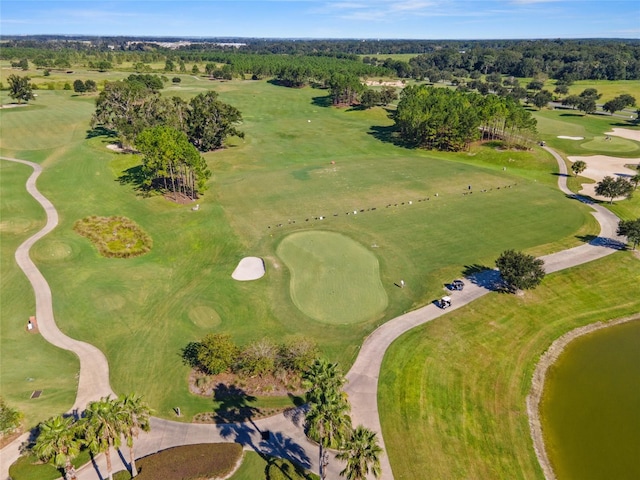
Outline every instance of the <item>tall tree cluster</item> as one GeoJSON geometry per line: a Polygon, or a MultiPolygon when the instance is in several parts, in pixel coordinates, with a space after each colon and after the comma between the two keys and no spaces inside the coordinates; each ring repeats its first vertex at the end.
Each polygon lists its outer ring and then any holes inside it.
{"type": "Polygon", "coordinates": [[[157,126],[143,130],[138,136],[135,143],[136,147],[143,155],[142,171],[144,176],[144,186],[148,188],[154,188],[172,192],[175,196],[179,193],[192,199],[196,198],[197,194],[204,191],[206,180],[212,175],[205,161],[198,151],[189,141],[185,133],[168,126],[157,126]]]}
{"type": "Polygon", "coordinates": [[[480,139],[503,139],[509,143],[520,144],[529,143],[535,131],[536,122],[523,107],[511,99],[490,95],[484,96],[471,92],[458,91],[421,85],[407,87],[402,91],[395,117],[396,126],[400,136],[406,142],[423,148],[451,151],[458,151],[467,148],[471,142],[480,139]]]}
{"type": "Polygon", "coordinates": [[[178,97],[165,98],[160,95],[156,77],[149,75],[132,75],[126,80],[107,83],[97,99],[95,112],[92,118],[92,127],[100,126],[117,132],[123,144],[130,146],[135,144],[137,138],[143,130],[158,126],[169,126],[185,133],[189,141],[201,151],[208,151],[221,147],[228,136],[233,135],[243,136],[242,132],[238,131],[234,125],[242,120],[241,113],[235,108],[220,101],[216,92],[210,91],[192,98],[189,103],[178,97]]]}

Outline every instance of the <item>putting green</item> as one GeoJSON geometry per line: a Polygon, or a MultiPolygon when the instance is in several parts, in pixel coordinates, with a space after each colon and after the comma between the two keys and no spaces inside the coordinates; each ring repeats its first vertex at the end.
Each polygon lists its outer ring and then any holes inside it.
{"type": "Polygon", "coordinates": [[[277,253],[290,270],[290,294],[294,303],[303,313],[320,322],[331,324],[344,324],[360,322],[371,319],[383,313],[389,301],[380,279],[378,261],[374,254],[345,235],[324,231],[305,231],[289,235],[278,246],[277,253]]]}
{"type": "Polygon", "coordinates": [[[638,149],[637,144],[633,141],[618,137],[610,136],[595,136],[592,140],[580,143],[580,147],[587,150],[599,150],[601,151],[606,150],[612,153],[625,152],[632,152],[638,149]],[[605,139],[609,137],[609,141],[605,139]]]}

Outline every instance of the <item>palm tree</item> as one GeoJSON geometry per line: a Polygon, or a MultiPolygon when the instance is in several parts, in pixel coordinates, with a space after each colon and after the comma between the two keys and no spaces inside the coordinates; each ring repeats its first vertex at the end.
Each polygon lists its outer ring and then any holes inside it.
{"type": "Polygon", "coordinates": [[[320,447],[319,452],[320,476],[324,480],[328,461],[324,448],[336,448],[340,446],[347,433],[351,428],[351,420],[349,416],[350,407],[346,395],[341,389],[346,380],[336,364],[332,364],[325,360],[316,360],[312,365],[303,375],[303,380],[308,389],[306,396],[309,407],[306,417],[307,436],[318,442],[320,447]]]}
{"type": "Polygon", "coordinates": [[[123,431],[130,454],[131,476],[134,477],[138,475],[137,467],[135,463],[134,448],[134,438],[137,439],[140,431],[148,432],[150,429],[149,417],[152,412],[148,405],[142,401],[142,397],[133,393],[128,395],[123,395],[118,398],[119,407],[123,414],[124,429],[123,431]]]}
{"type": "Polygon", "coordinates": [[[40,458],[52,464],[58,468],[64,467],[65,475],[66,480],[76,480],[76,473],[71,461],[79,453],[81,442],[77,434],[78,430],[72,417],[63,417],[58,415],[40,424],[39,429],[39,433],[32,451],[40,458]]]}
{"type": "Polygon", "coordinates": [[[91,402],[87,407],[84,420],[85,428],[85,442],[93,454],[105,452],[106,457],[109,480],[113,480],[112,468],[110,452],[112,447],[119,448],[125,423],[122,409],[118,401],[107,396],[102,398],[98,401],[91,402]]]}
{"type": "Polygon", "coordinates": [[[303,373],[303,385],[307,388],[306,399],[308,403],[318,403],[318,399],[325,391],[340,391],[346,381],[345,377],[342,374],[337,363],[330,363],[325,359],[316,359],[309,369],[303,373]]]}
{"type": "Polygon", "coordinates": [[[346,441],[341,452],[336,457],[347,462],[345,468],[339,474],[349,480],[365,480],[370,471],[377,478],[381,476],[380,459],[383,450],[378,444],[376,433],[360,425],[352,433],[350,437],[346,441]]]}
{"type": "Polygon", "coordinates": [[[308,436],[319,443],[319,454],[320,474],[321,480],[325,479],[328,460],[325,448],[338,448],[342,443],[348,432],[351,427],[351,420],[348,414],[350,407],[345,394],[341,392],[328,392],[324,394],[318,403],[311,403],[308,411],[306,415],[306,423],[308,436]]]}

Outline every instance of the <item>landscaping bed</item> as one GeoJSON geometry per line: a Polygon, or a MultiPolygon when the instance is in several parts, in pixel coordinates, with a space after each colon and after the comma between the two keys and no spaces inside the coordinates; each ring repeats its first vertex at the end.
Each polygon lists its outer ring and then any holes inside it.
{"type": "MultiPolygon", "coordinates": [[[[242,445],[235,443],[219,443],[217,444],[202,444],[174,447],[143,458],[136,462],[139,474],[135,479],[144,480],[170,479],[175,480],[194,480],[218,478],[226,478],[234,472],[242,460],[242,445]]],[[[114,474],[114,480],[128,480],[132,477],[128,471],[122,471],[114,474]]]]}
{"type": "Polygon", "coordinates": [[[152,244],[151,238],[134,222],[126,217],[118,216],[105,217],[91,216],[77,221],[73,228],[79,234],[89,239],[96,247],[101,255],[107,257],[127,258],[141,255],[150,251],[152,244]]]}

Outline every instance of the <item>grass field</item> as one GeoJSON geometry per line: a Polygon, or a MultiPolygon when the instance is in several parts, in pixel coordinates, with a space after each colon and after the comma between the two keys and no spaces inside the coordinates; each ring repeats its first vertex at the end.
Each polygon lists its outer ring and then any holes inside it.
{"type": "Polygon", "coordinates": [[[345,324],[362,322],[379,316],[387,306],[388,300],[387,295],[380,281],[378,260],[371,250],[340,234],[324,231],[303,231],[286,236],[278,247],[277,254],[285,263],[291,275],[290,289],[293,302],[303,312],[310,317],[324,323],[333,324],[345,324]]]}
{"type": "Polygon", "coordinates": [[[443,479],[476,478],[543,479],[532,446],[524,400],[530,389],[532,373],[538,358],[557,337],[577,327],[598,321],[634,315],[640,312],[640,261],[628,251],[547,277],[537,290],[526,292],[522,297],[493,293],[464,308],[409,332],[394,343],[386,354],[379,383],[379,406],[384,437],[395,478],[438,478],[443,479]],[[625,288],[620,288],[620,279],[624,279],[625,288]]]}
{"type": "Polygon", "coordinates": [[[548,145],[559,150],[567,155],[609,155],[627,158],[635,158],[640,157],[640,143],[630,140],[614,136],[607,141],[605,133],[616,127],[636,130],[640,130],[640,126],[635,125],[620,118],[607,115],[584,115],[580,112],[568,110],[545,110],[535,111],[533,115],[537,121],[537,127],[541,139],[545,140],[548,145]],[[559,136],[583,137],[583,140],[558,139],[559,136]]]}
{"type": "MultiPolygon", "coordinates": [[[[66,334],[93,343],[108,356],[113,388],[118,392],[139,391],[161,416],[171,417],[173,407],[180,406],[184,418],[214,408],[213,400],[189,395],[186,384],[188,368],[180,363],[180,348],[210,332],[229,332],[240,345],[267,335],[280,340],[299,332],[317,340],[326,356],[348,368],[363,338],[383,321],[439,297],[444,282],[460,275],[467,265],[491,264],[501,251],[510,247],[541,255],[580,243],[580,238],[598,230],[586,206],[568,201],[557,191],[554,159],[540,150],[525,152],[502,151],[488,146],[455,155],[409,150],[396,146],[388,139],[389,117],[381,107],[367,111],[327,108],[326,90],[281,88],[262,81],[215,82],[184,75],[182,84],[165,89],[167,94],[188,98],[212,87],[243,113],[245,139],[231,138],[228,149],[205,155],[215,175],[197,213],[159,197],[143,198],[117,177],[140,161],[135,156],[112,153],[104,147],[113,139],[87,136],[93,105],[91,97],[76,96],[70,91],[42,91],[30,107],[2,110],[2,155],[42,162],[46,168],[37,185],[60,210],[60,226],[33,248],[32,255],[53,288],[55,319],[66,334]],[[270,268],[279,261],[276,248],[288,235],[300,232],[337,232],[370,250],[379,262],[381,284],[389,301],[385,310],[358,323],[328,326],[304,314],[294,303],[289,292],[291,273],[287,268],[270,268]],[[92,244],[72,231],[73,222],[90,215],[123,215],[138,223],[153,239],[154,249],[147,255],[133,259],[107,259],[99,256],[92,244]],[[268,275],[254,282],[234,282],[230,275],[240,259],[248,255],[264,257],[268,275]],[[402,277],[408,285],[402,290],[393,285],[402,277]],[[305,221],[323,215],[327,221],[305,221]],[[282,229],[267,228],[282,223],[282,229]],[[345,214],[357,209],[358,216],[345,214]]],[[[40,402],[54,406],[47,410],[36,409],[24,396],[25,358],[14,353],[19,351],[40,362],[42,353],[17,334],[0,338],[2,368],[0,385],[9,402],[26,411],[29,425],[71,406],[73,395],[73,363],[67,354],[51,349],[47,356],[48,380],[65,392],[57,396],[47,387],[40,402]]],[[[24,180],[18,175],[6,178],[12,188],[2,189],[2,219],[15,200],[31,206],[18,214],[27,229],[3,238],[3,286],[0,297],[3,307],[13,299],[23,299],[21,306],[1,308],[2,328],[14,329],[32,312],[32,295],[26,281],[5,282],[5,273],[16,269],[11,262],[12,250],[42,222],[42,213],[23,190],[24,180]]],[[[28,174],[26,167],[1,163],[2,168],[28,174]]]]}

